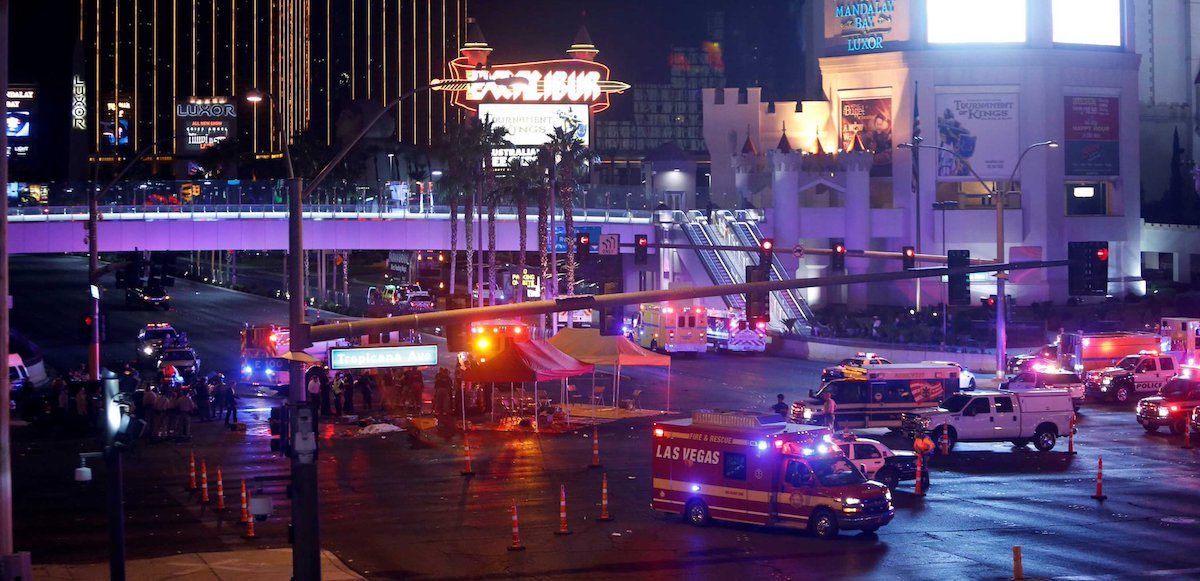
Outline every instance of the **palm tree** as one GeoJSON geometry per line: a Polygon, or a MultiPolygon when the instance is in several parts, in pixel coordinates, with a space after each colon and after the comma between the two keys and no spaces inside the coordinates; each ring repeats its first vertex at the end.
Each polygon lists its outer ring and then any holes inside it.
{"type": "MultiPolygon", "coordinates": [[[[515,203],[518,222],[519,236],[518,272],[524,272],[527,268],[527,250],[528,210],[530,195],[539,195],[544,181],[544,172],[537,164],[515,156],[510,160],[506,182],[506,188],[509,196],[515,203]]],[[[539,235],[542,215],[539,211],[539,235]]],[[[539,246],[539,250],[544,249],[544,241],[539,246]]],[[[519,300],[524,298],[522,293],[519,300]]],[[[539,210],[542,204],[539,201],[539,210]]]]}
{"type": "Polygon", "coordinates": [[[494,150],[513,146],[507,139],[508,132],[507,128],[496,126],[490,117],[485,117],[479,123],[479,133],[483,172],[482,189],[480,193],[480,201],[487,204],[488,258],[489,305],[495,305],[497,284],[496,275],[497,266],[496,257],[496,236],[495,223],[497,208],[505,193],[496,184],[492,155],[494,150]]]}
{"type": "Polygon", "coordinates": [[[544,179],[551,167],[549,151],[544,149],[539,151],[537,163],[534,170],[538,176],[538,183],[535,190],[537,196],[538,214],[537,230],[540,273],[543,289],[552,284],[557,285],[557,281],[550,282],[551,271],[549,257],[549,206],[552,195],[549,190],[549,183],[544,179]]]}
{"type": "Polygon", "coordinates": [[[468,289],[471,281],[470,248],[473,240],[472,231],[470,227],[473,208],[469,203],[471,197],[462,195],[474,182],[473,160],[477,158],[475,148],[474,123],[469,120],[451,128],[445,140],[441,145],[441,155],[448,167],[438,185],[446,193],[450,212],[451,238],[450,283],[449,293],[454,294],[456,287],[459,202],[465,198],[468,202],[465,216],[468,252],[468,289]]]}
{"type": "MultiPolygon", "coordinates": [[[[549,134],[548,148],[557,158],[556,192],[562,205],[565,230],[565,238],[569,247],[573,245],[575,238],[573,215],[573,196],[582,183],[581,179],[587,174],[592,163],[598,161],[597,157],[590,151],[576,135],[575,128],[566,129],[559,127],[549,134]]],[[[574,252],[568,251],[566,259],[567,281],[567,293],[574,294],[576,264],[574,252]]]]}

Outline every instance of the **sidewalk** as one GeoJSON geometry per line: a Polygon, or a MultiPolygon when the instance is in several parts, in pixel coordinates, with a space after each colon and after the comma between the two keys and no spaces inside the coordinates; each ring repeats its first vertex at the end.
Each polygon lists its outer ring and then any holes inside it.
{"type": "MultiPolygon", "coordinates": [[[[127,578],[133,580],[183,579],[188,580],[221,580],[254,579],[258,581],[287,581],[291,579],[291,549],[249,549],[234,551],[184,554],[167,557],[127,561],[127,578]]],[[[108,562],[84,565],[33,565],[33,575],[34,579],[67,580],[104,580],[109,578],[108,562]]],[[[321,579],[332,580],[363,579],[329,551],[322,551],[321,568],[321,579]]]]}

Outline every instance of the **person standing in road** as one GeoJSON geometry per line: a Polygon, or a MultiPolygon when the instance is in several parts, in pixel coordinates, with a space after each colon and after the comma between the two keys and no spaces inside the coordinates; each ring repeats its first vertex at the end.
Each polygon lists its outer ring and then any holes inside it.
{"type": "Polygon", "coordinates": [[[356,381],[353,375],[347,374],[344,386],[345,388],[343,396],[344,401],[343,404],[344,410],[347,415],[355,415],[354,398],[355,385],[356,381]]]}
{"type": "Polygon", "coordinates": [[[321,388],[321,383],[318,375],[319,369],[315,369],[309,372],[309,377],[306,388],[306,404],[313,410],[314,414],[318,411],[320,402],[321,388]]]}
{"type": "Polygon", "coordinates": [[[339,373],[334,380],[331,387],[331,397],[335,416],[340,417],[343,411],[343,397],[345,389],[345,374],[339,373]]]}
{"type": "Polygon", "coordinates": [[[356,388],[360,391],[363,402],[363,411],[366,413],[371,411],[372,397],[371,378],[369,372],[364,372],[356,382],[356,388]]]}
{"type": "Polygon", "coordinates": [[[236,392],[233,386],[226,386],[224,393],[224,425],[231,428],[237,424],[237,397],[236,392]]]}
{"type": "Polygon", "coordinates": [[[447,369],[443,367],[441,367],[435,377],[434,384],[434,412],[439,415],[450,413],[451,409],[450,405],[452,386],[452,379],[447,369]]]}
{"type": "Polygon", "coordinates": [[[198,417],[200,422],[207,422],[211,420],[211,404],[208,382],[198,377],[194,383],[195,404],[198,417]]]}
{"type": "Polygon", "coordinates": [[[777,401],[771,408],[772,412],[786,418],[790,407],[785,403],[785,398],[784,394],[777,394],[777,401]]]}
{"type": "Polygon", "coordinates": [[[823,410],[825,422],[832,430],[836,431],[836,413],[837,405],[829,391],[824,392],[824,399],[823,410]]]}

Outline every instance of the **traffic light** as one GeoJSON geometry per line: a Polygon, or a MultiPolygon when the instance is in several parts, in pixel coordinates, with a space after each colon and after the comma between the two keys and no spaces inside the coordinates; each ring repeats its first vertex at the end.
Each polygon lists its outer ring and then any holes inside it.
{"type": "Polygon", "coordinates": [[[591,246],[590,235],[587,233],[577,233],[575,237],[576,261],[579,262],[585,262],[591,253],[591,246]]]}
{"type": "Polygon", "coordinates": [[[774,240],[771,238],[763,238],[760,243],[758,253],[759,257],[758,264],[760,268],[768,269],[771,263],[774,244],[774,240]]]}
{"type": "Polygon", "coordinates": [[[915,248],[912,246],[904,246],[902,250],[903,270],[911,270],[916,268],[916,259],[915,248]]]}
{"type": "MultiPolygon", "coordinates": [[[[770,320],[769,307],[769,291],[764,291],[746,292],[746,304],[745,308],[747,320],[767,322],[770,320]]],[[[765,282],[769,281],[769,270],[753,265],[745,265],[745,279],[747,283],[765,282]]]]}
{"type": "Polygon", "coordinates": [[[847,252],[844,239],[840,238],[831,238],[831,249],[832,251],[830,264],[832,273],[845,273],[845,258],[847,252]]]}
{"type": "Polygon", "coordinates": [[[289,426],[289,410],[286,404],[270,408],[269,424],[269,428],[271,439],[270,444],[270,448],[272,452],[280,453],[286,456],[290,455],[289,426]]]}
{"type": "Polygon", "coordinates": [[[93,333],[93,326],[97,324],[97,322],[94,317],[90,315],[86,315],[82,320],[80,330],[82,343],[91,344],[93,333]]]}
{"type": "Polygon", "coordinates": [[[635,244],[634,251],[634,264],[639,265],[644,265],[648,264],[648,236],[644,234],[639,234],[634,237],[635,244]]]}
{"type": "MultiPolygon", "coordinates": [[[[970,306],[970,283],[968,274],[955,274],[948,276],[948,304],[954,306],[970,306]]],[[[947,255],[947,267],[952,268],[962,268],[970,265],[970,250],[948,250],[947,255]]]]}
{"type": "Polygon", "coordinates": [[[1107,295],[1108,279],[1108,262],[1109,256],[1108,241],[1089,241],[1085,242],[1068,242],[1068,294],[1074,296],[1103,296],[1107,295]]]}
{"type": "Polygon", "coordinates": [[[996,308],[997,299],[997,295],[990,295],[989,297],[980,299],[981,306],[990,311],[996,308]]]}

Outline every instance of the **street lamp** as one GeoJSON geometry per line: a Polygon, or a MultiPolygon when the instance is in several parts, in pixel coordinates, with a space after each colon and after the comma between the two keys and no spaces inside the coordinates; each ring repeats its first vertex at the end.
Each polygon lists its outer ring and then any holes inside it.
{"type": "MultiPolygon", "coordinates": [[[[1060,145],[1052,139],[1031,144],[1022,151],[1006,183],[1006,190],[999,194],[994,187],[980,177],[967,160],[956,151],[939,145],[904,143],[897,145],[901,149],[934,149],[954,155],[971,174],[990,194],[996,207],[996,229],[997,233],[996,264],[1005,263],[1004,244],[1004,212],[1006,201],[1016,175],[1025,156],[1034,149],[1042,147],[1056,148],[1060,145]]],[[[996,349],[997,359],[997,379],[1003,379],[1006,365],[1006,331],[1005,327],[1006,309],[1005,284],[1007,276],[1006,272],[997,272],[997,301],[996,308],[997,316],[996,323],[997,345],[996,349]]]]}
{"type": "Polygon", "coordinates": [[[277,125],[287,171],[289,188],[288,213],[288,256],[287,269],[289,296],[288,322],[289,334],[289,351],[283,358],[290,360],[288,405],[291,411],[290,417],[293,447],[291,466],[293,553],[293,577],[297,579],[320,579],[320,559],[317,475],[315,460],[315,424],[311,408],[305,405],[306,395],[304,376],[304,361],[314,361],[303,350],[311,344],[305,318],[304,282],[301,275],[303,247],[302,224],[303,196],[312,194],[328,175],[367,134],[377,122],[403,101],[413,96],[448,84],[454,86],[491,83],[508,86],[527,83],[523,77],[512,77],[506,79],[462,81],[433,81],[429,84],[409,90],[390,102],[376,113],[309,182],[307,187],[295,176],[286,132],[276,100],[271,93],[256,89],[247,93],[246,100],[251,103],[269,102],[277,125]]]}

